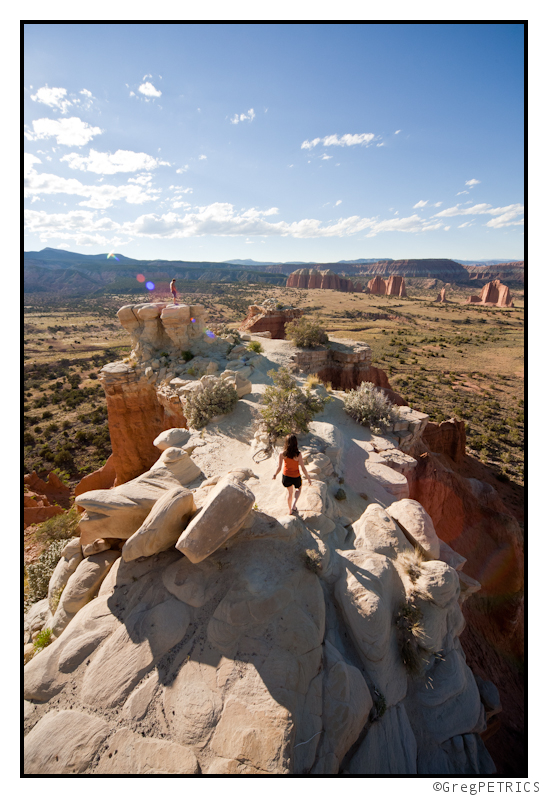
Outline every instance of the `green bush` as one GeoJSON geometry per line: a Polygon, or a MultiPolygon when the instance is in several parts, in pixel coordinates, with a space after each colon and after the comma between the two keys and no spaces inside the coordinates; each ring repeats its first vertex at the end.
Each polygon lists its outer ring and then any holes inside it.
{"type": "Polygon", "coordinates": [[[260,342],[258,341],[250,341],[247,346],[248,350],[249,350],[259,354],[263,352],[263,348],[260,342]]]}
{"type": "Polygon", "coordinates": [[[267,386],[262,396],[260,413],[263,418],[258,427],[269,435],[271,447],[277,438],[300,432],[306,434],[309,428],[309,424],[315,415],[323,410],[325,406],[332,399],[315,394],[307,385],[305,392],[301,389],[286,367],[277,371],[273,370],[268,372],[274,381],[274,386],[267,386]]]}
{"type": "Polygon", "coordinates": [[[184,361],[188,362],[193,359],[194,355],[193,354],[190,350],[186,350],[181,352],[181,356],[184,361]]]}
{"type": "Polygon", "coordinates": [[[286,338],[291,339],[295,346],[302,348],[307,348],[328,343],[329,340],[327,334],[321,325],[320,318],[308,319],[301,317],[285,325],[285,332],[286,338]]]}
{"type": "Polygon", "coordinates": [[[236,390],[233,385],[223,380],[218,380],[214,384],[205,386],[202,391],[197,391],[184,400],[184,413],[189,427],[196,429],[202,429],[216,416],[227,414],[233,410],[239,398],[236,390]]]}
{"type": "Polygon", "coordinates": [[[52,642],[51,638],[52,630],[49,628],[44,628],[38,635],[34,641],[33,645],[34,647],[34,653],[37,653],[47,646],[52,642]]]}
{"type": "Polygon", "coordinates": [[[30,563],[26,565],[26,569],[28,584],[28,593],[25,602],[25,612],[32,605],[38,601],[47,597],[49,581],[54,570],[61,556],[62,550],[66,544],[66,540],[56,540],[40,555],[36,563],[30,563]]]}
{"type": "Polygon", "coordinates": [[[362,382],[358,388],[347,392],[343,400],[346,412],[356,421],[363,426],[369,426],[373,432],[380,433],[384,431],[399,419],[399,412],[382,391],[378,389],[371,382],[362,382]]]}

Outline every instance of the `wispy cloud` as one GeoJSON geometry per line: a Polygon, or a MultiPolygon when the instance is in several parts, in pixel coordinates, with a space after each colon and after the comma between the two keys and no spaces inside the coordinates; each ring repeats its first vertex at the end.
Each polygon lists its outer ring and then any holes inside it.
{"type": "Polygon", "coordinates": [[[85,198],[78,205],[94,208],[108,208],[116,201],[123,200],[131,204],[139,204],[156,199],[161,190],[140,185],[134,182],[119,186],[106,184],[96,185],[86,185],[73,178],[68,179],[52,174],[38,174],[31,163],[24,180],[24,193],[26,198],[44,194],[48,195],[63,194],[80,196],[85,198]]]}
{"type": "Polygon", "coordinates": [[[467,190],[463,190],[459,192],[457,192],[456,196],[457,196],[465,194],[469,194],[469,191],[467,190]]]}
{"type": "Polygon", "coordinates": [[[400,134],[398,133],[402,132],[400,128],[399,130],[397,130],[395,131],[395,135],[400,134]]]}
{"type": "Polygon", "coordinates": [[[313,149],[317,144],[321,143],[325,146],[346,146],[363,145],[368,146],[372,142],[376,135],[372,133],[364,133],[362,134],[345,134],[339,137],[335,134],[321,138],[316,138],[312,140],[305,140],[301,145],[301,149],[313,149]]]}
{"type": "Polygon", "coordinates": [[[244,121],[252,122],[256,115],[253,108],[250,108],[246,113],[236,114],[229,120],[233,124],[237,124],[244,121]]]}
{"type": "Polygon", "coordinates": [[[490,204],[484,203],[480,203],[467,208],[457,205],[439,212],[434,217],[448,217],[462,215],[475,215],[486,214],[494,217],[487,222],[485,226],[493,228],[498,228],[513,225],[520,225],[524,223],[524,218],[518,219],[524,212],[524,206],[519,203],[506,206],[493,208],[490,204]]]}
{"type": "Polygon", "coordinates": [[[160,97],[162,94],[161,90],[156,89],[152,83],[148,81],[146,81],[139,86],[138,89],[139,92],[147,97],[152,98],[160,97]]]}
{"type": "Polygon", "coordinates": [[[320,160],[328,160],[332,158],[334,157],[329,155],[328,155],[325,153],[321,156],[320,160]]]}
{"type": "Polygon", "coordinates": [[[32,121],[33,130],[31,131],[27,128],[25,131],[25,137],[30,140],[36,140],[54,137],[57,143],[69,146],[82,146],[86,144],[95,136],[103,133],[102,129],[90,125],[77,117],[72,117],[55,120],[44,118],[32,121]]]}
{"type": "Polygon", "coordinates": [[[465,185],[471,187],[472,187],[479,184],[482,181],[480,181],[476,179],[471,179],[466,181],[465,180],[465,185]]]}
{"type": "Polygon", "coordinates": [[[99,152],[91,149],[88,156],[82,156],[76,153],[71,153],[62,157],[61,161],[67,162],[70,168],[101,174],[112,174],[120,172],[131,172],[154,169],[161,165],[170,166],[169,162],[157,159],[145,153],[126,150],[118,150],[114,153],[106,152],[99,152]]]}
{"type": "Polygon", "coordinates": [[[178,174],[182,174],[188,171],[189,166],[188,165],[185,165],[176,169],[176,173],[178,174]]]}
{"type": "Polygon", "coordinates": [[[47,85],[37,90],[36,94],[30,96],[32,100],[38,102],[48,105],[50,107],[59,109],[62,113],[66,113],[67,109],[72,103],[67,97],[67,91],[65,88],[55,87],[49,88],[47,85]]]}
{"type": "Polygon", "coordinates": [[[420,200],[422,201],[418,201],[413,207],[413,209],[422,208],[426,207],[428,203],[428,201],[426,201],[420,200]]]}
{"type": "Polygon", "coordinates": [[[337,200],[335,203],[335,207],[341,204],[342,202],[342,200],[337,200]]]}
{"type": "Polygon", "coordinates": [[[201,154],[200,156],[199,154],[198,160],[207,160],[207,155],[201,154]]]}

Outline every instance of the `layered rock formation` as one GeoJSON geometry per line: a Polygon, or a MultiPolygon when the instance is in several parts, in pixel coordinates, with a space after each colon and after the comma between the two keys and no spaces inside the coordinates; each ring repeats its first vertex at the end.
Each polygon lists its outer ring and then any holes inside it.
{"type": "Polygon", "coordinates": [[[108,468],[88,476],[86,486],[110,487],[113,470],[117,486],[134,478],[153,465],[157,454],[151,441],[163,430],[187,426],[183,404],[188,393],[216,379],[224,379],[234,384],[240,397],[251,389],[248,379],[259,356],[247,351],[246,346],[234,347],[234,342],[217,336],[206,328],[204,310],[202,305],[167,305],[163,303],[150,303],[145,305],[125,306],[118,311],[118,319],[131,335],[132,351],[126,360],[109,364],[102,369],[99,376],[106,394],[112,458],[108,468]]]}
{"type": "Polygon", "coordinates": [[[279,303],[271,299],[267,299],[260,305],[253,305],[248,308],[248,314],[246,318],[239,327],[240,331],[252,334],[259,333],[270,332],[272,339],[285,339],[285,325],[302,315],[303,311],[289,306],[278,307],[279,303]]]}
{"type": "Polygon", "coordinates": [[[370,274],[382,276],[400,275],[406,278],[433,278],[442,280],[446,282],[460,282],[468,280],[468,270],[460,264],[448,259],[405,259],[407,260],[382,261],[364,266],[363,270],[370,274]]]}
{"type": "Polygon", "coordinates": [[[322,271],[315,269],[302,268],[293,272],[288,276],[286,286],[309,289],[327,289],[351,292],[357,290],[351,280],[340,276],[329,270],[322,271]]]}
{"type": "Polygon", "coordinates": [[[351,346],[331,341],[329,347],[318,347],[314,349],[298,351],[292,358],[300,370],[308,374],[317,374],[322,382],[330,382],[335,390],[346,390],[356,388],[364,381],[371,382],[376,386],[383,389],[392,402],[399,405],[404,405],[404,400],[390,386],[386,373],[381,369],[371,365],[372,360],[371,349],[367,344],[355,344],[351,346]]]}
{"type": "Polygon", "coordinates": [[[437,296],[436,301],[437,302],[443,303],[447,302],[446,295],[446,291],[445,287],[440,290],[440,291],[437,296]]]}
{"type": "Polygon", "coordinates": [[[404,297],[407,297],[404,278],[398,275],[392,275],[385,281],[379,275],[370,280],[367,286],[367,293],[378,295],[392,295],[404,297]]]}
{"type": "Polygon", "coordinates": [[[471,295],[466,302],[472,304],[478,304],[502,307],[514,307],[509,288],[498,280],[494,280],[486,284],[483,288],[480,296],[471,295]]]}
{"type": "Polygon", "coordinates": [[[524,283],[524,261],[518,262],[504,263],[485,266],[481,265],[475,266],[467,265],[464,267],[468,270],[470,280],[499,280],[503,282],[512,282],[524,283]]]}
{"type": "MultiPolygon", "coordinates": [[[[341,423],[316,422],[301,447],[314,480],[298,517],[269,513],[270,464],[257,474],[244,468],[196,482],[187,482],[200,469],[177,442],[189,447],[190,433],[178,429],[162,434],[157,444],[163,453],[151,470],[127,486],[80,495],[88,513],[102,508],[106,521],[94,517],[82,525],[82,537],[68,543],[51,582],[51,599],[27,615],[27,630],[53,625],[56,639],[25,665],[25,774],[198,774],[214,775],[335,774],[490,774],[495,768],[481,738],[498,702],[496,687],[482,682],[482,690],[468,667],[459,640],[463,627],[462,602],[479,585],[462,573],[463,559],[438,539],[431,518],[417,501],[397,497],[385,505],[358,498],[347,479],[346,519],[330,495],[341,465],[355,473],[351,454],[358,440],[371,441],[368,458],[380,470],[380,453],[396,446],[341,417],[341,423]],[[123,547],[83,557],[84,527],[92,523],[106,532],[124,530],[123,547]],[[355,430],[354,439],[345,434],[346,425],[355,430]],[[251,509],[255,498],[265,510],[251,509]]],[[[396,486],[407,477],[385,465],[385,482],[396,486]]],[[[419,420],[413,437],[419,440],[426,418],[419,420]]],[[[208,441],[191,456],[203,458],[208,441]]]]}
{"type": "Polygon", "coordinates": [[[63,512],[69,506],[70,494],[70,488],[63,483],[53,471],[47,476],[47,481],[42,480],[34,471],[24,476],[25,491],[24,496],[24,529],[32,524],[40,523],[63,512]]]}

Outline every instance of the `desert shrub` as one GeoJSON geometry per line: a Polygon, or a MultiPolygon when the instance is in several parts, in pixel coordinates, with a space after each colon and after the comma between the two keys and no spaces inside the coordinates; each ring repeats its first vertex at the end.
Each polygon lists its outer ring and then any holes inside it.
{"type": "Polygon", "coordinates": [[[285,329],[286,338],[292,340],[295,346],[302,348],[308,348],[319,345],[328,343],[329,339],[318,318],[312,319],[302,317],[286,324],[285,329]]]}
{"type": "Polygon", "coordinates": [[[398,642],[403,664],[410,675],[415,676],[420,674],[424,666],[428,663],[427,652],[419,643],[417,638],[423,635],[423,617],[419,607],[409,602],[400,607],[395,620],[398,642]]]}
{"type": "Polygon", "coordinates": [[[306,384],[308,388],[313,388],[314,386],[319,385],[321,381],[320,380],[317,374],[309,374],[306,379],[306,384]]]}
{"type": "Polygon", "coordinates": [[[24,447],[25,446],[34,446],[36,442],[35,437],[29,432],[25,432],[23,438],[24,447]]]}
{"type": "Polygon", "coordinates": [[[303,563],[305,567],[313,573],[316,574],[320,573],[322,569],[322,559],[320,554],[318,550],[312,549],[306,549],[303,554],[303,563]]]}
{"type": "Polygon", "coordinates": [[[37,653],[47,646],[52,642],[51,637],[52,631],[50,628],[46,628],[40,631],[33,643],[34,649],[34,653],[37,653]]]}
{"type": "Polygon", "coordinates": [[[65,513],[50,518],[38,525],[35,534],[36,539],[43,542],[62,541],[64,546],[65,542],[74,537],[78,536],[78,527],[80,516],[75,505],[65,513]]]}
{"type": "Polygon", "coordinates": [[[72,454],[66,445],[58,451],[53,458],[54,465],[61,468],[71,470],[74,468],[74,462],[72,454]]]}
{"type": "Polygon", "coordinates": [[[184,361],[188,362],[193,359],[194,355],[193,354],[190,350],[185,350],[181,352],[181,356],[184,361]]]}
{"type": "Polygon", "coordinates": [[[55,540],[39,557],[37,562],[27,564],[26,569],[28,585],[28,593],[25,602],[25,610],[38,601],[47,597],[49,581],[54,570],[61,556],[61,552],[65,545],[65,540],[55,540]]]}
{"type": "Polygon", "coordinates": [[[214,384],[206,386],[201,391],[197,391],[184,400],[184,411],[189,427],[200,429],[204,428],[210,420],[216,416],[227,414],[233,410],[238,400],[238,394],[233,385],[222,380],[218,380],[214,384]]]}
{"type": "Polygon", "coordinates": [[[247,347],[249,350],[259,354],[263,352],[263,348],[260,342],[258,341],[252,341],[250,342],[249,342],[247,347]]]}
{"type": "Polygon", "coordinates": [[[370,427],[373,432],[382,432],[399,419],[399,412],[382,391],[377,389],[371,382],[362,382],[358,388],[350,391],[344,396],[344,404],[346,412],[359,424],[370,427]]]}
{"type": "Polygon", "coordinates": [[[262,397],[262,406],[260,410],[262,420],[259,424],[259,429],[267,434],[269,438],[269,452],[277,439],[292,433],[308,433],[309,424],[315,414],[320,413],[331,398],[319,396],[308,387],[303,392],[287,368],[280,368],[277,372],[273,369],[267,373],[272,377],[274,385],[266,387],[262,397]]]}

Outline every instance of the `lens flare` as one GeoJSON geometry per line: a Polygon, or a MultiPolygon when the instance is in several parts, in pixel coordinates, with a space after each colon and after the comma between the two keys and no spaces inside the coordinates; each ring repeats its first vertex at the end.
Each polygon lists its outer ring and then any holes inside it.
{"type": "Polygon", "coordinates": [[[147,282],[146,283],[146,288],[150,291],[154,290],[155,286],[155,285],[153,282],[149,281],[147,282]]]}
{"type": "Polygon", "coordinates": [[[136,277],[137,281],[141,283],[145,282],[146,277],[142,274],[138,274],[136,277]]]}
{"type": "Polygon", "coordinates": [[[190,319],[191,323],[195,323],[196,321],[196,319],[194,318],[192,318],[190,319]]]}
{"type": "Polygon", "coordinates": [[[206,330],[206,335],[210,338],[215,338],[215,334],[210,330],[206,330]]]}
{"type": "Polygon", "coordinates": [[[116,259],[117,261],[119,260],[117,256],[115,255],[114,250],[107,255],[107,259],[112,258],[116,259]]]}

